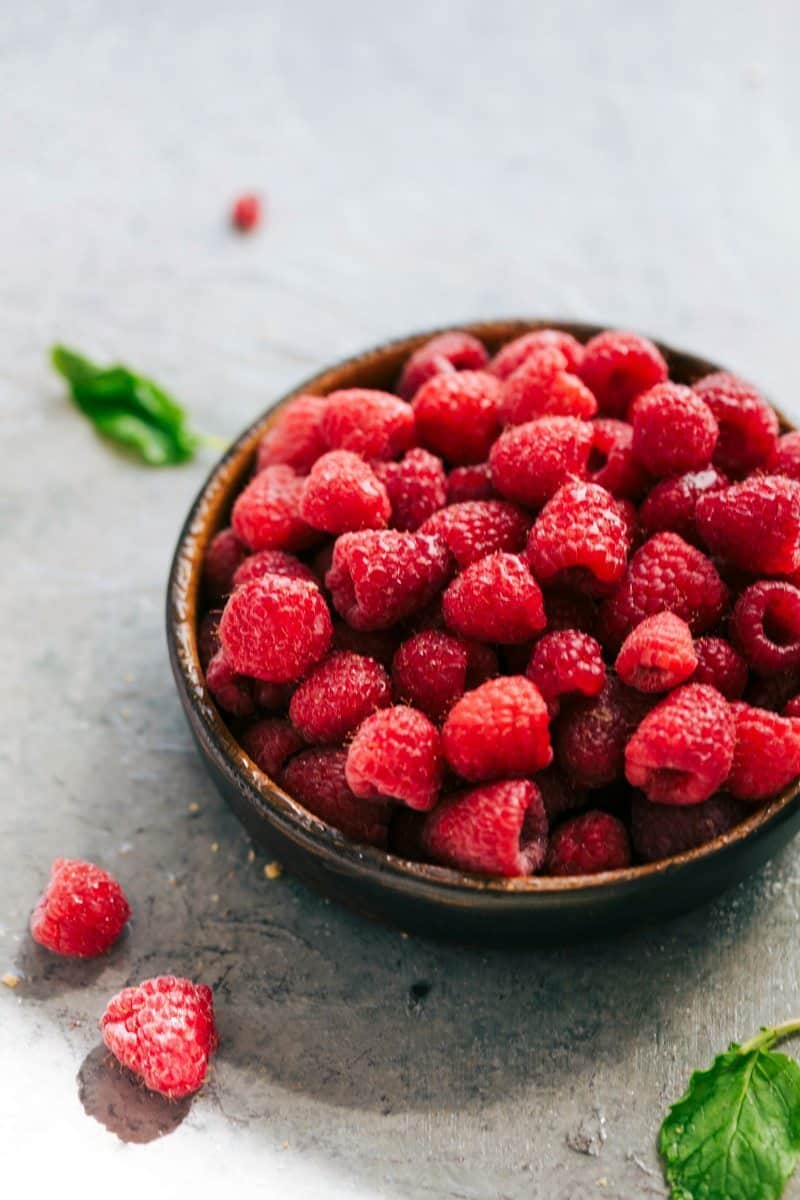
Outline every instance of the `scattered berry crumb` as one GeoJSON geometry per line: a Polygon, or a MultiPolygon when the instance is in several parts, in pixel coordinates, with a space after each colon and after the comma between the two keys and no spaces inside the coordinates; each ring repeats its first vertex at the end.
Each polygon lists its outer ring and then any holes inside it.
{"type": "Polygon", "coordinates": [[[277,861],[272,861],[264,866],[263,872],[266,878],[271,881],[274,881],[280,878],[283,874],[283,866],[277,861]]]}

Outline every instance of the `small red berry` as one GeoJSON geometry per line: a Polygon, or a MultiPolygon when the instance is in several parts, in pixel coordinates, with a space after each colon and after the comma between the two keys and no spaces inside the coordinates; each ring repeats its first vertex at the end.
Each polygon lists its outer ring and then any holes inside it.
{"type": "Polygon", "coordinates": [[[741,478],[767,462],[775,449],[778,433],[778,421],[775,412],[752,385],[727,372],[717,372],[703,378],[694,385],[694,390],[712,412],[718,424],[719,435],[713,459],[715,465],[722,471],[735,478],[741,478]]]}
{"type": "Polygon", "coordinates": [[[358,455],[346,450],[334,450],[323,455],[316,461],[304,482],[300,500],[300,516],[313,528],[333,534],[369,529],[385,528],[391,514],[391,506],[386,489],[365,461],[358,455]]]}
{"type": "Polygon", "coordinates": [[[414,443],[415,431],[414,412],[409,405],[392,394],[369,388],[350,388],[329,393],[320,421],[321,432],[330,449],[348,450],[369,459],[389,460],[404,453],[414,443]]]}
{"type": "Polygon", "coordinates": [[[30,931],[34,940],[51,951],[72,957],[93,957],[105,953],[117,940],[130,916],[130,907],[118,882],[107,872],[88,862],[58,858],[52,864],[49,881],[30,918],[30,931]]]}
{"type": "Polygon", "coordinates": [[[657,861],[677,855],[705,844],[729,830],[741,820],[744,810],[742,805],[730,796],[723,794],[716,795],[697,805],[683,806],[656,804],[634,793],[631,806],[631,837],[637,856],[647,862],[657,861]]]}
{"type": "Polygon", "coordinates": [[[648,534],[665,531],[677,533],[688,542],[695,543],[699,540],[695,519],[695,511],[698,499],[707,492],[719,491],[729,485],[729,480],[714,467],[710,466],[702,470],[690,472],[679,476],[660,480],[645,498],[639,510],[639,517],[644,531],[648,534]]]}
{"type": "Polygon", "coordinates": [[[304,482],[289,466],[277,465],[262,469],[240,493],[233,506],[231,520],[234,533],[250,550],[277,549],[293,552],[303,550],[314,544],[319,536],[300,516],[300,505],[304,482]]]}
{"type": "Polygon", "coordinates": [[[629,546],[629,527],[617,501],[604,489],[596,485],[582,482],[570,482],[560,488],[544,507],[534,523],[527,546],[527,558],[535,577],[544,584],[570,584],[580,590],[602,594],[614,589],[625,573],[629,546]]]}
{"type": "Polygon", "coordinates": [[[703,637],[695,640],[694,647],[697,660],[697,666],[692,677],[692,682],[708,684],[716,688],[728,701],[740,698],[747,684],[748,674],[747,664],[731,645],[724,639],[717,637],[703,637]]]}
{"type": "Polygon", "coordinates": [[[263,773],[272,779],[278,778],[286,760],[303,748],[304,742],[300,734],[289,721],[270,718],[254,721],[239,736],[240,744],[247,754],[263,773]]]}
{"type": "Polygon", "coordinates": [[[233,225],[239,232],[246,233],[252,232],[261,222],[262,212],[260,197],[253,193],[246,193],[237,198],[231,210],[231,221],[233,225]]]}
{"type": "Polygon", "coordinates": [[[343,534],[335,543],[332,565],[325,578],[337,611],[354,629],[369,630],[386,629],[425,608],[438,594],[450,575],[451,559],[445,543],[434,535],[387,530],[343,534]]]}
{"type": "Polygon", "coordinates": [[[203,566],[203,586],[206,597],[213,604],[221,602],[230,592],[234,585],[235,573],[248,554],[248,550],[231,528],[225,528],[217,533],[211,540],[206,550],[203,566]]]}
{"type": "Polygon", "coordinates": [[[668,691],[689,679],[695,671],[697,660],[690,629],[686,622],[671,612],[665,611],[645,618],[625,639],[616,660],[615,667],[623,682],[641,692],[655,693],[668,691]]]}
{"type": "Polygon", "coordinates": [[[447,478],[447,503],[451,505],[465,501],[486,500],[496,498],[497,494],[492,484],[489,462],[453,468],[447,478]]]}
{"type": "Polygon", "coordinates": [[[704,493],[697,501],[695,515],[698,532],[711,552],[733,565],[751,573],[792,575],[800,569],[800,482],[780,476],[757,476],[723,490],[704,493]]]}
{"type": "Polygon", "coordinates": [[[535,645],[526,675],[538,688],[547,703],[552,715],[558,712],[560,696],[576,692],[586,696],[593,696],[602,691],[607,676],[601,648],[593,637],[574,629],[565,629],[545,633],[535,645]]]}
{"type": "Polygon", "coordinates": [[[735,701],[731,706],[735,728],[735,749],[732,764],[726,786],[733,796],[744,801],[761,802],[778,793],[800,775],[800,721],[735,701]]]}
{"type": "Polygon", "coordinates": [[[762,675],[773,675],[800,667],[800,589],[788,583],[774,580],[758,582],[747,588],[739,597],[734,608],[731,622],[734,639],[739,646],[752,669],[762,675]]]}
{"type": "Polygon", "coordinates": [[[498,403],[499,417],[504,424],[517,425],[548,414],[569,415],[584,419],[590,419],[597,410],[597,402],[593,394],[577,376],[567,371],[567,357],[554,347],[533,353],[504,381],[498,403]]]}
{"type": "Polygon", "coordinates": [[[497,379],[483,371],[463,371],[436,375],[423,385],[415,395],[412,402],[418,437],[424,446],[454,465],[472,464],[484,461],[499,430],[498,406],[500,385],[497,379]]]}
{"type": "Polygon", "coordinates": [[[533,509],[539,509],[561,487],[570,480],[585,478],[593,436],[592,423],[568,416],[547,416],[505,430],[491,448],[489,458],[492,481],[498,492],[507,499],[533,509]]]}
{"type": "Polygon", "coordinates": [[[523,335],[505,344],[496,354],[489,365],[489,370],[501,380],[505,380],[521,367],[531,356],[539,354],[543,351],[556,350],[564,357],[566,370],[572,373],[578,372],[583,356],[584,348],[573,336],[563,331],[550,329],[540,329],[523,335]]]}
{"type": "Polygon", "coordinates": [[[416,634],[402,644],[395,655],[392,670],[392,677],[396,698],[419,709],[435,722],[443,720],[455,701],[470,687],[475,687],[498,672],[497,658],[490,649],[438,630],[426,630],[416,634]]]}
{"type": "Polygon", "coordinates": [[[519,507],[507,501],[495,500],[466,501],[443,508],[428,519],[422,528],[423,533],[439,535],[447,544],[458,565],[462,569],[490,554],[500,551],[515,553],[524,550],[531,524],[529,516],[519,507]]]}
{"type": "Polygon", "coordinates": [[[552,876],[578,876],[622,869],[630,865],[631,858],[630,845],[627,831],[621,820],[608,813],[596,810],[565,819],[552,834],[545,871],[552,876]]]}
{"type": "Polygon", "coordinates": [[[545,615],[541,590],[520,556],[500,552],[471,563],[449,586],[443,594],[442,605],[446,625],[457,634],[474,640],[508,644],[526,642],[545,627],[545,615]]]}
{"type": "Polygon", "coordinates": [[[268,575],[279,575],[292,579],[304,580],[318,586],[320,581],[313,571],[296,557],[280,550],[262,550],[248,556],[238,566],[233,577],[233,585],[237,587],[243,584],[268,575]]]}
{"type": "Polygon", "coordinates": [[[395,799],[421,811],[427,811],[435,805],[442,782],[443,770],[440,735],[436,728],[421,712],[406,706],[399,705],[381,710],[365,720],[356,733],[348,751],[346,763],[347,783],[356,796],[369,800],[395,799]]]}
{"type": "Polygon", "coordinates": [[[298,754],[290,760],[283,773],[282,783],[285,790],[296,800],[316,816],[355,842],[386,848],[391,807],[388,803],[384,805],[356,797],[347,784],[345,769],[347,750],[341,748],[315,747],[298,754]]]}
{"type": "Polygon", "coordinates": [[[278,410],[270,420],[270,424],[259,445],[257,455],[257,471],[276,465],[287,465],[301,475],[307,474],[313,464],[325,451],[328,447],[321,430],[321,419],[327,405],[327,398],[309,394],[300,394],[278,410]]]}
{"type": "Polygon", "coordinates": [[[631,403],[639,394],[666,380],[668,375],[667,364],[657,347],[648,339],[636,334],[623,331],[607,330],[595,336],[586,344],[579,372],[582,379],[596,396],[601,414],[624,419],[631,403]]]}
{"type": "Polygon", "coordinates": [[[582,787],[599,788],[615,782],[623,776],[625,744],[650,705],[644,696],[626,687],[613,675],[609,675],[601,692],[595,697],[578,698],[560,715],[555,727],[556,759],[572,782],[582,787]]]}
{"type": "Polygon", "coordinates": [[[328,608],[318,587],[308,582],[275,575],[268,575],[238,587],[227,601],[220,624],[220,636],[225,655],[236,672],[274,683],[294,682],[325,656],[332,637],[332,625],[328,608]]]}
{"type": "Polygon", "coordinates": [[[380,708],[388,707],[391,702],[391,686],[388,674],[380,664],[372,659],[346,651],[333,653],[310,673],[294,692],[289,709],[290,718],[295,727],[308,742],[320,744],[338,744],[350,736],[367,717],[380,708]]]}
{"type": "Polygon", "coordinates": [[[661,477],[701,470],[709,465],[718,435],[717,423],[709,408],[690,388],[677,384],[665,382],[640,395],[633,403],[630,410],[630,418],[633,430],[633,455],[653,476],[661,477]]]}
{"type": "Polygon", "coordinates": [[[488,681],[455,702],[442,729],[442,744],[446,761],[463,778],[473,781],[530,775],[549,765],[553,758],[549,734],[549,717],[547,707],[537,687],[523,676],[507,676],[488,681]]]}
{"type": "Polygon", "coordinates": [[[253,694],[253,680],[242,674],[238,673],[226,656],[221,647],[212,657],[206,668],[206,684],[219,708],[235,716],[244,717],[252,715],[255,709],[255,702],[253,694]]]}
{"type": "Polygon", "coordinates": [[[589,481],[603,487],[615,497],[637,500],[648,486],[649,477],[646,471],[633,455],[633,429],[629,423],[611,418],[598,418],[592,422],[593,438],[587,466],[589,481]]]}
{"type": "Polygon", "coordinates": [[[547,820],[539,790],[530,780],[516,779],[482,786],[448,796],[427,816],[422,832],[422,846],[433,861],[458,870],[505,877],[528,876],[540,868],[545,858],[547,843],[547,820]]]}
{"type": "Polygon", "coordinates": [[[425,382],[436,375],[464,371],[480,371],[488,364],[488,354],[482,343],[472,335],[461,331],[450,331],[433,338],[424,344],[409,357],[403,369],[397,388],[398,394],[404,399],[410,401],[425,382]]]}
{"type": "Polygon", "coordinates": [[[441,459],[420,448],[410,450],[400,462],[373,462],[373,470],[386,489],[391,506],[391,527],[403,531],[415,531],[434,513],[447,503],[447,488],[445,471],[441,459]]]}

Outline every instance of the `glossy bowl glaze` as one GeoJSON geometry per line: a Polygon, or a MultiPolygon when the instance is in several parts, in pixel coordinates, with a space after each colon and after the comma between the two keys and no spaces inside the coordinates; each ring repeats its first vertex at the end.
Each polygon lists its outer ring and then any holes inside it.
{"type": "MultiPolygon", "coordinates": [[[[439,330],[434,330],[387,343],[318,373],[280,400],[245,431],[214,468],[192,506],[178,540],[168,583],[167,637],[174,680],[195,741],[216,786],[256,842],[282,862],[287,869],[325,894],[370,917],[388,921],[404,930],[462,940],[512,944],[553,943],[594,937],[674,914],[702,903],[754,871],[796,833],[800,824],[800,787],[796,784],[727,833],[700,848],[660,862],[589,877],[557,878],[486,879],[444,868],[410,862],[370,847],[356,846],[307,811],[253,764],[233,737],[205,687],[196,641],[202,560],[211,537],[227,523],[232,502],[253,468],[256,446],[280,408],[300,392],[326,394],[335,389],[358,386],[391,389],[407,356],[439,330]]],[[[478,336],[493,353],[507,341],[535,328],[558,327],[585,341],[602,327],[555,320],[504,320],[461,326],[478,336]]],[[[672,378],[689,384],[719,366],[658,343],[668,362],[672,378]]]]}

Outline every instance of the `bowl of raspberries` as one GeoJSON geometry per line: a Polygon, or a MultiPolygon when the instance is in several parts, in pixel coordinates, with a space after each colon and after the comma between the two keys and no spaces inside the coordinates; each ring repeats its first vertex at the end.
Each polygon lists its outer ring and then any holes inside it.
{"type": "Polygon", "coordinates": [[[471,939],[528,943],[584,937],[687,909],[742,878],[783,845],[800,822],[800,438],[752,384],[710,363],[630,332],[562,322],[500,321],[402,338],[322,371],[259,418],[230,449],[205,484],[181,532],[169,583],[167,625],[173,671],[190,726],[214,780],[250,833],[293,872],[335,899],[408,930],[471,939]]]}

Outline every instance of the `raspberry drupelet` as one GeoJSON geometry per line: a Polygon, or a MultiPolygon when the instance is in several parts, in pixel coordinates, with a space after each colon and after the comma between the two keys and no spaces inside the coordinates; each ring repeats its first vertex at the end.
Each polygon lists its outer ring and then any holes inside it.
{"type": "Polygon", "coordinates": [[[415,531],[433,514],[447,503],[447,479],[441,459],[420,448],[411,449],[399,462],[373,462],[373,471],[385,488],[391,505],[391,527],[403,531],[415,531]]]}
{"type": "Polygon", "coordinates": [[[732,635],[750,666],[756,673],[768,676],[800,668],[800,589],[786,582],[774,580],[755,583],[742,593],[735,604],[731,621],[732,635]]]}
{"type": "Polygon", "coordinates": [[[498,404],[501,386],[496,378],[483,371],[463,371],[436,375],[421,387],[414,397],[411,406],[416,419],[417,434],[421,444],[453,465],[465,465],[484,461],[499,431],[498,404]]]}
{"type": "Polygon", "coordinates": [[[452,572],[450,554],[443,540],[433,535],[386,530],[344,534],[336,540],[331,567],[326,576],[326,583],[337,611],[352,628],[369,631],[387,629],[404,619],[420,611],[438,595],[452,572]]]}
{"type": "Polygon", "coordinates": [[[305,581],[270,575],[245,584],[235,590],[226,604],[220,623],[220,638],[226,658],[237,672],[273,683],[293,682],[324,657],[332,639],[332,623],[327,605],[318,587],[305,581]]]}
{"type": "Polygon", "coordinates": [[[695,672],[697,660],[690,628],[681,618],[670,612],[665,611],[645,618],[626,638],[616,659],[615,668],[621,680],[629,686],[646,693],[656,693],[668,691],[687,681],[695,672]]]}
{"type": "Polygon", "coordinates": [[[467,689],[476,687],[498,672],[497,657],[490,648],[438,630],[426,630],[414,635],[401,645],[394,657],[391,674],[397,701],[411,705],[423,712],[434,722],[442,721],[454,703],[467,689]]]}
{"type": "Polygon", "coordinates": [[[591,423],[567,416],[547,416],[508,429],[498,437],[491,449],[489,459],[492,481],[498,492],[507,499],[532,509],[541,508],[568,480],[585,478],[593,436],[591,423]]]}
{"type": "Polygon", "coordinates": [[[385,669],[373,659],[346,651],[333,653],[310,673],[294,692],[289,707],[289,716],[296,729],[310,743],[335,745],[347,739],[370,714],[391,704],[391,682],[385,669]]]}
{"type": "Polygon", "coordinates": [[[582,379],[596,396],[601,415],[624,419],[631,403],[639,394],[666,380],[668,374],[667,365],[660,351],[651,341],[639,335],[623,331],[609,330],[596,335],[586,344],[579,372],[582,379]]]}
{"type": "Polygon", "coordinates": [[[257,455],[257,470],[260,471],[269,466],[286,465],[301,475],[307,474],[313,464],[329,448],[321,432],[321,420],[327,404],[326,398],[309,394],[301,394],[278,411],[259,445],[257,455]]]}
{"type": "Polygon", "coordinates": [[[422,847],[433,861],[456,869],[485,875],[509,877],[532,875],[543,865],[547,848],[547,819],[541,797],[534,783],[523,779],[511,779],[448,795],[427,817],[421,833],[422,847]]]}
{"type": "Polygon", "coordinates": [[[549,765],[553,758],[549,732],[549,717],[547,707],[538,688],[525,677],[505,676],[485,683],[458,699],[450,711],[442,731],[442,746],[447,763],[464,779],[475,781],[530,775],[549,765]]]}
{"type": "Polygon", "coordinates": [[[352,841],[385,849],[387,845],[391,806],[356,797],[348,785],[345,770],[348,750],[332,747],[313,747],[295,755],[283,770],[282,785],[291,796],[316,816],[338,830],[352,841]]]}
{"type": "Polygon", "coordinates": [[[365,720],[356,733],[347,753],[346,768],[347,783],[356,796],[368,800],[396,800],[420,811],[430,810],[437,801],[443,775],[443,764],[440,735],[435,726],[421,713],[407,706],[399,705],[378,711],[365,720]]]}
{"type": "Polygon", "coordinates": [[[450,331],[432,338],[412,354],[407,361],[398,382],[397,392],[405,400],[411,401],[422,385],[434,376],[462,371],[481,371],[489,362],[488,352],[479,339],[468,333],[460,331],[450,331]]]}
{"type": "Polygon", "coordinates": [[[596,810],[565,819],[552,834],[546,864],[546,873],[555,876],[573,876],[594,874],[599,872],[622,869],[630,865],[631,855],[628,833],[622,821],[607,812],[596,810]]]}
{"type": "Polygon", "coordinates": [[[55,953],[73,957],[94,957],[105,953],[117,941],[130,916],[130,907],[119,883],[103,869],[85,861],[57,858],[52,865],[47,885],[30,918],[30,932],[36,942],[55,953]]]}
{"type": "Polygon", "coordinates": [[[546,621],[541,590],[520,556],[504,553],[496,553],[474,562],[452,581],[444,593],[442,603],[445,623],[450,630],[466,638],[502,644],[525,643],[543,629],[546,621]]]}
{"type": "Polygon", "coordinates": [[[333,534],[369,529],[381,529],[386,527],[392,510],[386,488],[366,462],[358,455],[346,450],[329,451],[317,460],[304,482],[300,502],[300,516],[314,529],[333,534]]]}
{"type": "Polygon", "coordinates": [[[565,363],[565,370],[575,374],[579,369],[583,358],[584,348],[573,336],[563,331],[550,329],[541,329],[523,335],[509,342],[499,350],[490,363],[489,370],[501,380],[505,380],[515,372],[532,356],[540,354],[544,351],[557,351],[563,356],[565,363]]]}
{"type": "Polygon", "coordinates": [[[498,551],[514,553],[522,551],[525,547],[532,521],[525,511],[509,501],[496,500],[470,501],[450,505],[431,516],[422,527],[422,532],[440,536],[446,543],[459,567],[463,569],[479,559],[498,551]]]}
{"type": "Polygon", "coordinates": [[[545,633],[536,643],[525,676],[536,685],[546,702],[551,716],[556,715],[559,709],[559,699],[567,693],[577,693],[587,696],[594,696],[602,691],[607,676],[601,648],[593,637],[574,629],[566,629],[545,633]]]}
{"type": "Polygon", "coordinates": [[[572,482],[561,487],[543,509],[535,521],[527,546],[527,559],[536,578],[546,584],[572,584],[576,589],[598,594],[606,593],[622,580],[626,568],[629,540],[629,528],[618,504],[610,494],[595,484],[572,482]]]}

